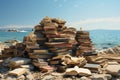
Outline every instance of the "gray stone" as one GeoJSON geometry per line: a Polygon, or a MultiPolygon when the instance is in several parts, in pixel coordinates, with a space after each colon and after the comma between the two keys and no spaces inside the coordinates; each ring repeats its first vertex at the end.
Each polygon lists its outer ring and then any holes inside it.
{"type": "Polygon", "coordinates": [[[3,73],[1,74],[6,73],[9,71],[9,68],[2,66],[0,66],[0,73],[3,73]]]}

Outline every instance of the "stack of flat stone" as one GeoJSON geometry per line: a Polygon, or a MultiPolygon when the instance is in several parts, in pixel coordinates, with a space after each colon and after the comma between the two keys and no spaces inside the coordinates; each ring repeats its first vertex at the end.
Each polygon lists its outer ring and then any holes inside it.
{"type": "Polygon", "coordinates": [[[16,57],[23,56],[24,56],[25,49],[26,45],[23,43],[17,43],[16,46],[12,45],[8,48],[6,48],[3,50],[2,51],[2,58],[16,57]]]}
{"type": "MultiPolygon", "coordinates": [[[[27,37],[29,39],[25,39],[27,40],[23,42],[26,44],[26,50],[30,58],[36,59],[40,58],[43,59],[47,59],[49,57],[50,58],[52,54],[49,54],[47,49],[45,45],[44,44],[47,40],[47,39],[44,34],[43,32],[45,32],[43,30],[39,30],[38,28],[37,29],[35,25],[35,31],[33,32],[27,37]]],[[[40,27],[40,26],[37,25],[37,27],[40,27]]]]}
{"type": "Polygon", "coordinates": [[[76,35],[76,39],[78,43],[78,46],[76,54],[78,56],[84,55],[82,54],[86,53],[93,52],[93,45],[89,35],[89,32],[80,30],[81,31],[77,31],[76,35]]]}
{"type": "Polygon", "coordinates": [[[44,29],[46,36],[48,40],[49,41],[44,44],[48,47],[49,52],[54,53],[54,55],[62,55],[71,53],[71,50],[70,49],[72,48],[72,44],[69,42],[69,38],[68,38],[66,33],[64,32],[62,31],[64,31],[66,27],[65,26],[66,21],[55,18],[51,19],[47,17],[45,18],[41,21],[41,23],[44,27],[44,29]]]}

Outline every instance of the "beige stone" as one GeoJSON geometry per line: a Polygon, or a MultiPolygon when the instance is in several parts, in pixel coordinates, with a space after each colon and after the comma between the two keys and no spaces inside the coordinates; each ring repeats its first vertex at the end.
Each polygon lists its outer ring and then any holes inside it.
{"type": "Polygon", "coordinates": [[[26,73],[27,70],[24,68],[19,68],[15,69],[11,71],[8,72],[9,75],[18,76],[19,76],[26,73]]]}
{"type": "Polygon", "coordinates": [[[65,74],[68,75],[75,75],[86,76],[90,76],[91,75],[91,71],[88,69],[84,68],[80,68],[77,66],[73,67],[75,68],[70,68],[66,69],[66,70],[65,74]]]}
{"type": "Polygon", "coordinates": [[[23,64],[26,64],[31,63],[31,59],[19,57],[14,57],[16,58],[12,58],[10,61],[10,62],[9,66],[12,67],[17,67],[23,64]]]}
{"type": "Polygon", "coordinates": [[[108,71],[106,72],[112,75],[119,76],[120,76],[120,64],[118,65],[108,65],[106,69],[108,71]]]}

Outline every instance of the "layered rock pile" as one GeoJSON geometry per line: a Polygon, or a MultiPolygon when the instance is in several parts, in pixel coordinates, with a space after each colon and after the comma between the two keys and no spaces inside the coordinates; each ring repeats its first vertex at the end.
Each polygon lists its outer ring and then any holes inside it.
{"type": "Polygon", "coordinates": [[[77,31],[76,35],[76,39],[78,43],[78,46],[76,55],[79,56],[85,53],[92,52],[93,52],[93,45],[90,38],[89,33],[90,32],[84,31],[80,30],[82,31],[77,31]]]}
{"type": "MultiPolygon", "coordinates": [[[[0,62],[2,66],[0,66],[0,70],[5,69],[2,67],[7,67],[11,70],[6,71],[7,73],[5,74],[16,76],[16,78],[25,78],[22,80],[49,80],[47,79],[56,80],[62,80],[66,78],[66,77],[77,78],[82,78],[87,80],[94,79],[96,80],[100,78],[101,79],[106,80],[111,79],[111,76],[115,76],[119,77],[120,72],[119,74],[120,66],[119,68],[120,59],[120,55],[115,56],[113,55],[100,55],[95,53],[94,51],[92,42],[89,36],[89,32],[81,30],[79,31],[72,27],[66,27],[65,25],[66,21],[55,18],[53,18],[45,17],[40,23],[34,27],[34,31],[32,32],[27,36],[25,36],[22,43],[18,43],[14,46],[10,46],[9,48],[5,48],[2,52],[2,54],[0,57],[3,61],[0,62]],[[117,69],[112,69],[113,66],[117,67],[117,69]],[[60,72],[61,73],[56,73],[56,72],[60,72]],[[31,79],[28,77],[31,76],[31,79]],[[61,75],[61,78],[57,78],[60,77],[61,75]]],[[[11,76],[10,78],[3,77],[5,78],[3,79],[10,80],[11,76]]],[[[1,74],[3,72],[1,71],[0,71],[1,74]]]]}
{"type": "MultiPolygon", "coordinates": [[[[40,62],[39,59],[52,59],[52,57],[61,55],[72,54],[72,49],[76,43],[75,37],[76,35],[76,29],[74,28],[67,28],[65,25],[66,21],[55,18],[53,18],[45,17],[40,23],[40,24],[35,26],[34,28],[34,32],[29,35],[25,37],[23,42],[26,44],[26,50],[28,53],[29,57],[33,59],[33,64],[38,67],[42,66],[43,67],[41,63],[40,62]],[[39,64],[40,64],[41,64],[40,66],[39,64]]],[[[44,64],[46,62],[46,60],[44,60],[44,64]]],[[[60,66],[59,63],[58,65],[60,66]]]]}

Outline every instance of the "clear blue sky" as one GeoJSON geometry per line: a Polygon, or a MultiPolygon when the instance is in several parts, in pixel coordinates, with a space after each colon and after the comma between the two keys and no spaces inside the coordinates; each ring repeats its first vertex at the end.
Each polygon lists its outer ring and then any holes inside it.
{"type": "Polygon", "coordinates": [[[55,17],[63,19],[67,21],[67,25],[72,26],[79,28],[81,26],[86,29],[120,29],[120,0],[0,0],[0,27],[4,26],[14,25],[18,26],[21,25],[28,26],[28,25],[31,27],[39,23],[41,19],[47,16],[54,18],[55,17]]]}

